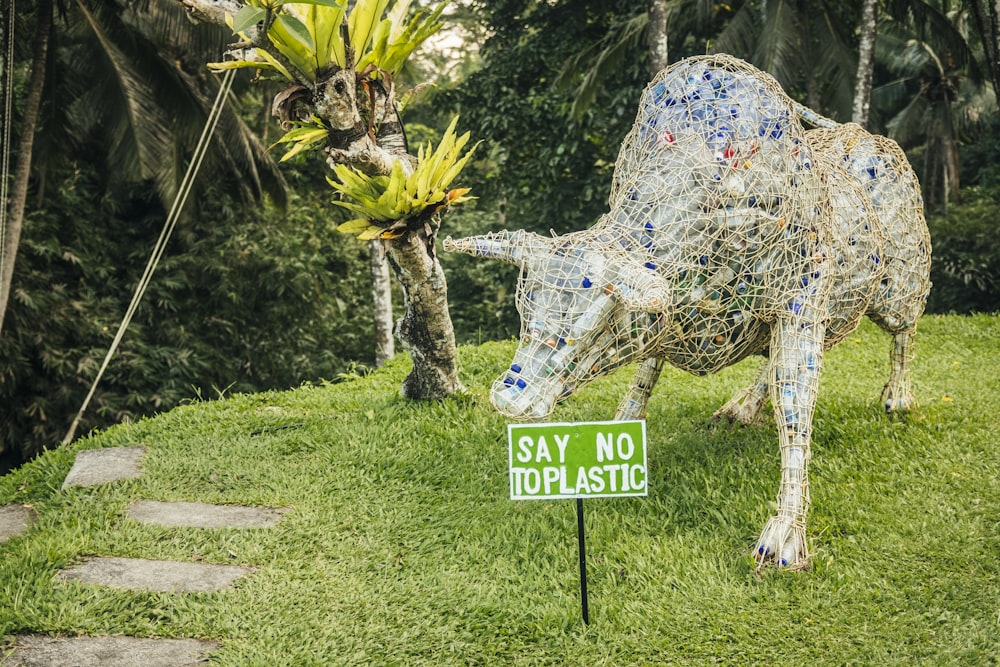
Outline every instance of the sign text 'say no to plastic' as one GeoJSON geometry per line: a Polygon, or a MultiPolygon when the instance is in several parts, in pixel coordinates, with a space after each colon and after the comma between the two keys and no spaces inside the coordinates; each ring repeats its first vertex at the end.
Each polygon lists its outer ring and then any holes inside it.
{"type": "Polygon", "coordinates": [[[549,499],[647,495],[647,471],[645,421],[626,421],[528,424],[508,424],[510,489],[512,500],[549,499]]]}

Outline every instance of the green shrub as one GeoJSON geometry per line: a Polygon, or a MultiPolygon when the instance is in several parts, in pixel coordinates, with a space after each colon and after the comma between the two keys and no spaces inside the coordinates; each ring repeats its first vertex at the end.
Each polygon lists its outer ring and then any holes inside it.
{"type": "Polygon", "coordinates": [[[997,233],[997,221],[1000,210],[1000,187],[988,188],[973,187],[963,190],[964,201],[960,204],[951,206],[948,214],[928,217],[933,249],[932,286],[927,311],[937,313],[953,313],[992,312],[1000,311],[1000,237],[997,233]]]}
{"type": "MultiPolygon", "coordinates": [[[[343,216],[333,211],[327,190],[311,199],[292,196],[288,213],[239,207],[229,196],[209,189],[179,224],[119,350],[113,359],[78,432],[163,411],[193,398],[294,387],[306,382],[334,378],[355,363],[373,363],[371,310],[366,246],[333,231],[343,216]]],[[[55,180],[60,185],[28,219],[15,271],[14,289],[0,345],[0,449],[16,462],[60,441],[84,398],[111,343],[166,216],[151,187],[133,185],[131,191],[108,197],[98,168],[78,165],[55,180]]]]}

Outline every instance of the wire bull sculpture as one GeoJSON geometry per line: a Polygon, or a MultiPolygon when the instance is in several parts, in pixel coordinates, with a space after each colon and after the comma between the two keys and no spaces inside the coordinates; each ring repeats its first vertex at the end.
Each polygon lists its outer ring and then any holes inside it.
{"type": "Polygon", "coordinates": [[[728,55],[686,59],[661,72],[645,89],[634,126],[624,140],[615,168],[609,211],[590,229],[550,238],[522,231],[505,231],[445,242],[445,249],[506,261],[521,267],[516,303],[522,319],[522,338],[510,368],[492,384],[491,401],[498,411],[514,419],[543,419],[559,402],[593,379],[639,361],[633,382],[617,409],[616,419],[640,419],[665,362],[697,375],[712,373],[755,354],[765,357],[756,380],[722,407],[715,416],[747,424],[759,419],[769,398],[778,427],[781,456],[781,477],[776,514],[768,520],[754,549],[758,563],[799,569],[809,563],[806,529],[811,428],[824,351],[845,338],[866,315],[892,336],[890,376],[881,397],[888,412],[908,410],[913,402],[909,380],[915,330],[929,291],[930,244],[918,182],[902,151],[890,140],[820,117],[788,98],[773,78],[728,55]],[[806,132],[801,119],[821,127],[806,132]]]}

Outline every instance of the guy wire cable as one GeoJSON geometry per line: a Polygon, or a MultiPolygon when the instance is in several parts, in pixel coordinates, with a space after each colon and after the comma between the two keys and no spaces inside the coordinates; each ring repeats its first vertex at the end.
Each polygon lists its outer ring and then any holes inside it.
{"type": "Polygon", "coordinates": [[[171,207],[162,230],[127,310],[122,320],[112,343],[82,405],[62,441],[62,445],[68,445],[73,439],[80,422],[96,391],[98,385],[109,365],[112,357],[117,350],[145,292],[179,217],[207,151],[208,145],[220,117],[235,74],[235,70],[228,70],[225,74],[214,103],[193,155],[171,207]]]}

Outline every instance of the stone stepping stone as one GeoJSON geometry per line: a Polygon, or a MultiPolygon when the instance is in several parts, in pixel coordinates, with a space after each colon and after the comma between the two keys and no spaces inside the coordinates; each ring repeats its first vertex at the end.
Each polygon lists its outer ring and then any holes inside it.
{"type": "Polygon", "coordinates": [[[219,648],[218,642],[192,639],[153,639],[126,637],[86,637],[64,638],[25,635],[14,637],[13,651],[5,658],[0,654],[0,665],[23,667],[192,667],[205,664],[205,655],[219,648]]]}
{"type": "Polygon", "coordinates": [[[122,447],[87,450],[83,450],[77,453],[74,464],[63,483],[63,489],[75,486],[85,487],[112,482],[116,480],[138,478],[141,473],[140,463],[146,447],[137,447],[122,447]]]}
{"type": "Polygon", "coordinates": [[[125,512],[128,517],[137,522],[168,527],[192,527],[208,529],[232,528],[273,527],[283,516],[285,509],[221,505],[187,502],[166,502],[147,500],[133,502],[125,512]]]}
{"type": "Polygon", "coordinates": [[[252,573],[252,568],[240,566],[111,557],[94,557],[57,573],[56,578],[63,581],[78,581],[103,585],[120,589],[182,593],[196,593],[217,591],[231,586],[235,581],[252,573]]]}
{"type": "Polygon", "coordinates": [[[21,505],[8,505],[4,506],[0,506],[0,544],[13,537],[23,534],[35,519],[35,513],[33,509],[29,507],[21,505]]]}

